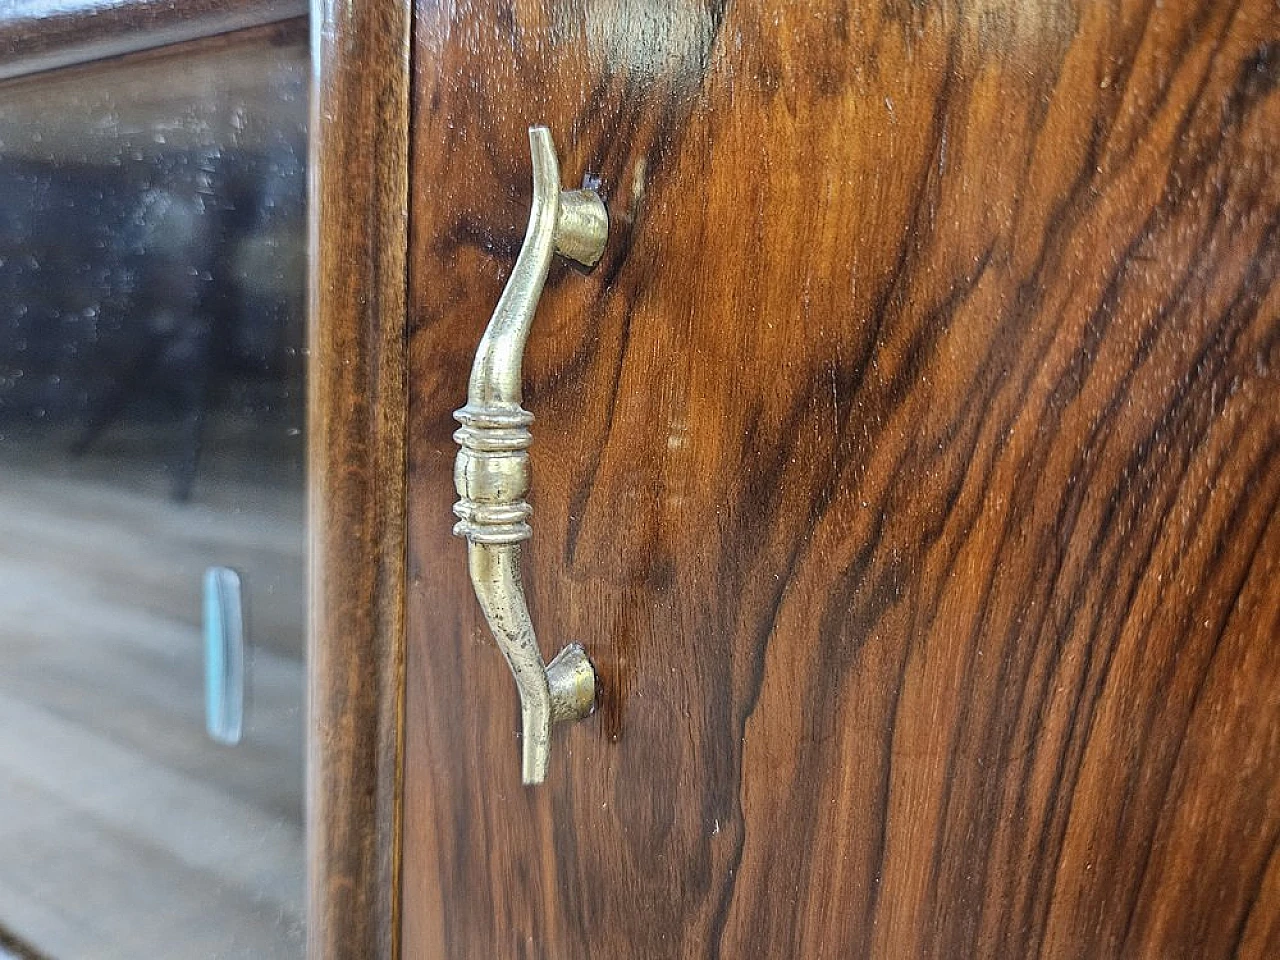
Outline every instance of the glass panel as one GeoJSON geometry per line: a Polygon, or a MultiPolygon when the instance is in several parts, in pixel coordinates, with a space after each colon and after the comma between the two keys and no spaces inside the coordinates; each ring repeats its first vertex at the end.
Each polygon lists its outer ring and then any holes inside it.
{"type": "Polygon", "coordinates": [[[305,164],[308,67],[305,35],[296,25],[0,84],[0,945],[14,939],[56,958],[299,957],[303,953],[304,421],[305,164]]]}

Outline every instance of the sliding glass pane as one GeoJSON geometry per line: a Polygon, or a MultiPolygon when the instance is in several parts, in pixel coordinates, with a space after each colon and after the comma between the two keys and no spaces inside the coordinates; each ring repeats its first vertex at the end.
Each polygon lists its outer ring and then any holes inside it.
{"type": "Polygon", "coordinates": [[[58,960],[301,956],[303,951],[304,423],[305,160],[308,68],[305,31],[292,25],[0,84],[0,935],[58,960]]]}

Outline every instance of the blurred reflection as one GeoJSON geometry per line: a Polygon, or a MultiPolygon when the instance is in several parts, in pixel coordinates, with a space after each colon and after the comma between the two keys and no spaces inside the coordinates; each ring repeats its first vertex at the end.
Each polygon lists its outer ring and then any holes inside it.
{"type": "Polygon", "coordinates": [[[11,934],[55,958],[300,957],[303,943],[302,730],[304,579],[303,492],[306,40],[295,26],[155,55],[33,77],[0,86],[0,658],[0,943],[11,934]],[[222,637],[227,624],[201,625],[205,571],[216,566],[238,574],[243,612],[243,726],[233,747],[206,735],[206,696],[225,696],[228,682],[206,688],[207,636],[222,637]]]}

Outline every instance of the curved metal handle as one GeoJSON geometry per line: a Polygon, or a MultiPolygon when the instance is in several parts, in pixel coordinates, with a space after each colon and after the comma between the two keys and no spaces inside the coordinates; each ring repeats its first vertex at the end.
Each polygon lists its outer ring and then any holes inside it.
{"type": "Polygon", "coordinates": [[[595,707],[595,671],[580,644],[569,644],[545,667],[524,598],[520,574],[520,543],[533,535],[527,521],[532,511],[525,499],[530,484],[529,455],[531,414],[522,408],[521,370],[524,347],[554,252],[591,267],[603,254],[608,232],[607,211],[596,191],[588,189],[560,191],[558,163],[549,131],[544,126],[529,128],[533,173],[533,202],[523,247],[479,346],[472,369],[466,405],[454,414],[461,426],[453,436],[460,446],[454,473],[457,492],[455,535],[467,538],[471,580],[486,619],[512,671],[522,703],[524,784],[537,784],[545,780],[552,722],[586,718],[595,707]]]}

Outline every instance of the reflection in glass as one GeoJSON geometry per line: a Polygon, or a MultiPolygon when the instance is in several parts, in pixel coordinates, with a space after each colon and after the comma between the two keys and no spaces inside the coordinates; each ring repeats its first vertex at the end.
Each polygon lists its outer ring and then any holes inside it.
{"type": "Polygon", "coordinates": [[[0,717],[0,930],[55,958],[288,957],[302,954],[304,856],[302,822],[304,556],[303,497],[306,47],[302,32],[292,27],[0,84],[0,717]],[[243,618],[243,725],[236,744],[217,743],[206,733],[207,628],[202,604],[205,572],[224,567],[238,575],[243,618]]]}

